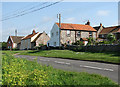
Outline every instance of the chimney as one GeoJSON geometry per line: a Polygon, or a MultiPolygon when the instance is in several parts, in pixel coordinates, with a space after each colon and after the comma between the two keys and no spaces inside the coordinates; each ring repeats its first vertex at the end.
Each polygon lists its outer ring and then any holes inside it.
{"type": "Polygon", "coordinates": [[[90,25],[89,19],[88,22],[84,25],[90,25]]]}
{"type": "Polygon", "coordinates": [[[101,28],[102,27],[102,23],[100,23],[101,28]]]}
{"type": "Polygon", "coordinates": [[[34,29],[32,32],[32,34],[35,34],[36,33],[34,29]]]}
{"type": "Polygon", "coordinates": [[[15,30],[15,36],[17,36],[17,30],[15,30]]]}

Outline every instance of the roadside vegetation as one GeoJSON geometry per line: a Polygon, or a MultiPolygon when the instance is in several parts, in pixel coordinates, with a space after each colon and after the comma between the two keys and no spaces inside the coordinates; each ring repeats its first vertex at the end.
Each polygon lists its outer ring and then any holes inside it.
{"type": "Polygon", "coordinates": [[[8,86],[17,85],[21,85],[19,86],[25,85],[23,86],[30,85],[46,85],[50,86],[57,85],[72,85],[76,86],[81,85],[98,85],[102,87],[106,87],[106,85],[110,86],[117,85],[113,81],[106,77],[100,76],[102,75],[93,74],[89,74],[85,72],[77,73],[79,72],[72,72],[64,71],[52,68],[53,67],[49,66],[42,65],[38,63],[34,60],[35,61],[30,61],[25,59],[17,58],[13,58],[15,57],[11,55],[17,52],[13,51],[3,51],[2,58],[2,85],[10,85],[8,86]]]}
{"type": "Polygon", "coordinates": [[[114,63],[119,63],[119,61],[120,55],[118,51],[118,53],[116,52],[109,52],[101,53],[87,52],[78,52],[67,50],[45,50],[37,51],[33,50],[35,51],[29,51],[21,52],[20,55],[27,55],[38,56],[49,57],[64,58],[75,59],[82,60],[97,61],[109,62],[114,63]]]}

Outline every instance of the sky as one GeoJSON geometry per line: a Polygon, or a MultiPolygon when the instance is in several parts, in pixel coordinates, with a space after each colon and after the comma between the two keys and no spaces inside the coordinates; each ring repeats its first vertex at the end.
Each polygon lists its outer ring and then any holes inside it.
{"type": "MultiPolygon", "coordinates": [[[[52,28],[55,22],[58,22],[57,14],[61,13],[61,22],[64,23],[83,24],[85,24],[89,19],[91,27],[98,26],[102,23],[104,27],[114,26],[118,25],[118,2],[61,2],[59,3],[46,8],[42,9],[38,11],[14,18],[12,18],[8,20],[2,21],[2,41],[7,41],[8,37],[10,36],[14,36],[15,34],[15,29],[17,29],[17,35],[20,36],[25,36],[32,33],[32,30],[35,29],[37,33],[38,32],[42,32],[44,31],[49,35],[50,35],[50,31],[52,28]]],[[[27,10],[32,7],[37,7],[33,9],[36,9],[54,2],[47,2],[46,4],[42,4],[46,2],[2,2],[2,19],[12,15],[18,14],[22,11],[27,10]]]]}

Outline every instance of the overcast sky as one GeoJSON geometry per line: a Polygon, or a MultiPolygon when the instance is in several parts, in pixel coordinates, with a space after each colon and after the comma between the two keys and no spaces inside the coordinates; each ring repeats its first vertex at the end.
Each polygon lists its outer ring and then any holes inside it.
{"type": "MultiPolygon", "coordinates": [[[[57,22],[58,22],[57,15],[59,13],[61,13],[61,22],[64,23],[68,23],[85,24],[89,19],[91,27],[98,26],[99,26],[101,22],[105,27],[112,26],[114,26],[118,24],[118,3],[116,2],[61,2],[59,3],[54,5],[32,13],[26,14],[26,15],[15,18],[13,18],[8,20],[2,21],[2,41],[7,41],[9,35],[15,35],[15,30],[16,28],[18,32],[18,36],[24,36],[30,34],[34,28],[37,32],[42,32],[44,31],[50,35],[50,30],[51,30],[54,23],[57,22]]],[[[22,11],[27,10],[33,7],[35,7],[35,9],[39,8],[43,6],[48,5],[54,2],[48,2],[50,3],[43,4],[43,2],[7,2],[3,2],[2,5],[2,18],[6,18],[11,16],[12,15],[18,14],[22,11]]]]}

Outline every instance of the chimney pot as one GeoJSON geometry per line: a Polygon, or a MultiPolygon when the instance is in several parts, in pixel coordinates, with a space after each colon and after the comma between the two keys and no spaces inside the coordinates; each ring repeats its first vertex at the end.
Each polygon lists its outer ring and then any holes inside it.
{"type": "Polygon", "coordinates": [[[100,23],[100,26],[102,26],[102,23],[100,23]]]}
{"type": "Polygon", "coordinates": [[[90,25],[89,19],[88,22],[84,25],[90,25]]]}
{"type": "Polygon", "coordinates": [[[35,34],[35,30],[33,30],[32,34],[35,34]]]}

